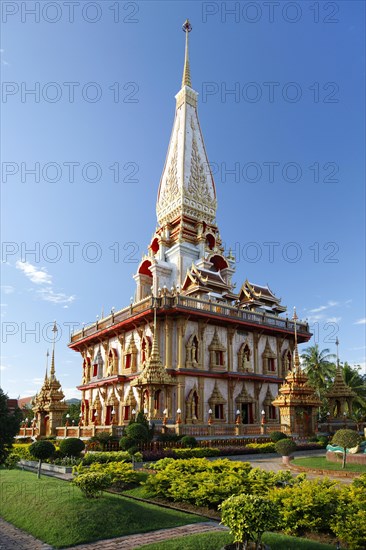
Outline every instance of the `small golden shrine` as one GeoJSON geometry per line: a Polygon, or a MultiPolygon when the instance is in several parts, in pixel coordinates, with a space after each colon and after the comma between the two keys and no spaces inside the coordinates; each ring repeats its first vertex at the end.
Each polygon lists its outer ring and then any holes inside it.
{"type": "Polygon", "coordinates": [[[352,406],[353,400],[356,396],[355,392],[348,386],[344,380],[339,362],[338,349],[339,341],[337,337],[336,341],[337,351],[337,366],[335,378],[332,386],[325,395],[327,397],[329,406],[329,421],[336,420],[344,420],[352,414],[352,406]]]}
{"type": "Polygon", "coordinates": [[[280,416],[281,430],[286,433],[297,434],[302,436],[306,436],[314,433],[315,431],[317,416],[317,410],[322,403],[316,394],[314,389],[309,383],[307,376],[300,366],[299,356],[297,342],[296,323],[298,319],[295,308],[293,318],[295,330],[294,367],[289,372],[279,390],[279,394],[272,403],[272,405],[278,407],[280,412],[280,416]]]}
{"type": "Polygon", "coordinates": [[[36,428],[39,436],[56,435],[56,427],[62,425],[62,416],[69,406],[64,401],[64,394],[61,387],[61,384],[55,376],[55,342],[57,331],[56,321],[52,330],[54,334],[52,355],[50,373],[48,377],[48,360],[49,354],[47,350],[46,372],[44,382],[40,391],[33,400],[33,405],[32,409],[35,414],[32,427],[36,428]]]}

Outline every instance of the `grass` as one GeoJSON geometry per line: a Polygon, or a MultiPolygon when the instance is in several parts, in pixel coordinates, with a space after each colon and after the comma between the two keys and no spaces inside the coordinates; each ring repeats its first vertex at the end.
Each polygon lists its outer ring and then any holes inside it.
{"type": "MultiPolygon", "coordinates": [[[[141,547],[141,550],[161,550],[162,546],[166,550],[201,550],[220,550],[223,546],[232,542],[232,536],[227,532],[214,532],[195,535],[191,535],[174,539],[160,543],[145,545],[141,547]]],[[[271,550],[334,550],[334,545],[323,544],[318,542],[312,541],[306,539],[271,533],[265,533],[262,540],[271,547],[271,550]]]]}
{"type": "Polygon", "coordinates": [[[69,483],[43,475],[39,481],[34,473],[17,470],[0,470],[0,517],[56,548],[61,548],[83,543],[137,533],[141,533],[159,529],[170,528],[202,521],[201,517],[181,512],[160,508],[152,504],[143,503],[105,492],[99,499],[86,499],[78,488],[69,483]]]}
{"type": "MultiPolygon", "coordinates": [[[[296,458],[290,462],[296,466],[300,466],[313,469],[324,469],[336,471],[342,471],[342,465],[341,461],[337,463],[327,461],[325,457],[310,457],[306,458],[296,458]]],[[[354,464],[346,464],[344,471],[357,472],[362,473],[366,472],[366,465],[354,464]]]]}

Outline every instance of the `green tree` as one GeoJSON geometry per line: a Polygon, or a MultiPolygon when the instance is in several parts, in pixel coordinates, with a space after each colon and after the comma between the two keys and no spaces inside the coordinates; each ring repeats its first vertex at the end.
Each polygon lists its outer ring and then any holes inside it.
{"type": "Polygon", "coordinates": [[[356,414],[359,413],[360,421],[362,421],[362,418],[366,416],[366,375],[363,375],[360,373],[361,367],[357,366],[353,367],[346,362],[342,366],[342,372],[345,383],[357,394],[353,401],[353,409],[356,414]]]}
{"type": "Polygon", "coordinates": [[[324,402],[324,393],[335,375],[336,368],[334,363],[335,355],[330,353],[330,349],[326,348],[320,351],[318,344],[316,344],[305,349],[301,356],[304,370],[308,377],[310,384],[314,387],[319,398],[324,402]]]}
{"type": "Polygon", "coordinates": [[[16,408],[14,412],[9,411],[7,403],[8,397],[0,387],[0,464],[4,462],[12,447],[13,440],[19,430],[22,418],[22,414],[20,409],[16,408]]]}
{"type": "Polygon", "coordinates": [[[35,441],[29,448],[31,455],[39,460],[38,467],[38,472],[37,477],[40,478],[42,460],[49,458],[55,453],[55,448],[53,444],[49,441],[45,440],[35,441]]]}
{"type": "Polygon", "coordinates": [[[81,404],[80,402],[78,403],[69,404],[68,408],[65,412],[62,417],[62,421],[64,425],[65,424],[67,419],[66,420],[66,415],[69,414],[69,418],[68,419],[71,425],[73,420],[75,425],[77,425],[78,424],[80,419],[81,404]]]}
{"type": "Polygon", "coordinates": [[[343,457],[342,468],[345,468],[346,463],[346,459],[347,449],[349,449],[357,446],[361,439],[357,432],[353,430],[347,429],[341,429],[336,432],[333,437],[332,441],[332,445],[339,446],[343,448],[343,457]]]}

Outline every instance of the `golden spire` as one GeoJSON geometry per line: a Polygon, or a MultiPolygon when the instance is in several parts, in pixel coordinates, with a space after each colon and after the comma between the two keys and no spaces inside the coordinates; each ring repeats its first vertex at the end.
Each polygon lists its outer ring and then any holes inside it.
{"type": "Polygon", "coordinates": [[[49,355],[49,351],[47,348],[46,359],[46,368],[44,381],[47,382],[48,380],[48,361],[49,355]]]}
{"type": "Polygon", "coordinates": [[[53,380],[55,379],[55,344],[56,336],[58,331],[56,323],[56,321],[55,320],[54,325],[52,330],[54,334],[53,341],[53,346],[51,364],[50,375],[50,379],[53,380]]]}
{"type": "Polygon", "coordinates": [[[294,371],[297,372],[300,370],[300,362],[298,350],[297,337],[297,330],[296,323],[298,319],[296,312],[296,308],[294,306],[293,322],[294,320],[294,337],[295,341],[294,356],[294,371]]]}
{"type": "Polygon", "coordinates": [[[191,81],[190,70],[189,60],[188,41],[188,34],[192,31],[192,27],[188,19],[183,23],[182,29],[185,33],[186,35],[185,52],[185,57],[183,74],[182,83],[182,87],[187,86],[192,87],[191,81]]]}
{"type": "Polygon", "coordinates": [[[335,342],[336,346],[336,350],[337,364],[337,368],[339,368],[339,352],[338,348],[339,346],[339,342],[338,337],[336,337],[336,341],[335,342]]]}

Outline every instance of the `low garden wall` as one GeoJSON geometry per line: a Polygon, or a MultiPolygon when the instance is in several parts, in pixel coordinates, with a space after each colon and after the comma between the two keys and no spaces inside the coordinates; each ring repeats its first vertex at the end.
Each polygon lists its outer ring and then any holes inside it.
{"type": "MultiPolygon", "coordinates": [[[[366,465],[366,454],[364,453],[347,453],[347,463],[350,464],[359,464],[366,465]]],[[[331,462],[336,463],[341,463],[342,461],[342,453],[339,452],[327,451],[326,455],[326,459],[331,462]]]]}
{"type": "MultiPolygon", "coordinates": [[[[56,465],[44,462],[42,462],[41,471],[46,471],[63,474],[72,474],[72,466],[64,466],[56,465]]],[[[18,463],[18,466],[32,469],[38,469],[38,461],[34,461],[21,459],[18,463]]]]}

